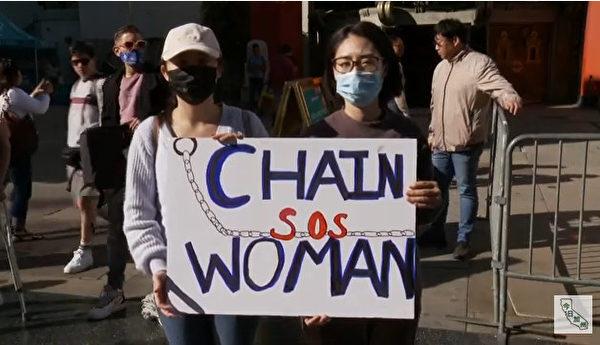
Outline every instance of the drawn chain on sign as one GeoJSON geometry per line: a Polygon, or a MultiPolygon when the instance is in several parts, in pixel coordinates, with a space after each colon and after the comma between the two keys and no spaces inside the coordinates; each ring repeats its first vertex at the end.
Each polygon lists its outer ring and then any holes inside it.
{"type": "Polygon", "coordinates": [[[406,186],[417,179],[417,142],[413,139],[347,139],[247,139],[232,145],[224,145],[212,139],[173,138],[159,154],[161,164],[157,165],[157,187],[170,185],[158,193],[166,233],[170,299],[177,310],[186,313],[295,316],[322,313],[336,317],[375,317],[413,319],[415,315],[415,298],[417,294],[416,210],[405,198],[406,186]]]}
{"type": "MultiPolygon", "coordinates": [[[[274,229],[270,231],[242,230],[226,228],[211,209],[195,178],[191,162],[191,157],[196,151],[198,145],[196,138],[178,138],[173,142],[174,150],[182,159],[187,178],[195,198],[206,217],[217,232],[224,236],[247,238],[267,238],[271,237],[282,240],[290,240],[293,238],[307,238],[312,237],[318,239],[324,237],[326,231],[319,231],[320,234],[315,235],[304,231],[295,231],[285,236],[277,233],[274,229]],[[191,143],[191,149],[187,148],[186,142],[191,143]]],[[[415,234],[413,230],[392,230],[370,231],[348,231],[341,224],[341,219],[346,217],[346,214],[338,214],[334,220],[341,229],[340,234],[335,234],[329,231],[330,238],[339,238],[347,236],[352,237],[413,237],[415,234]]],[[[283,221],[286,215],[295,215],[295,210],[287,208],[280,213],[280,217],[283,221]]],[[[318,212],[317,217],[323,219],[323,215],[318,212]]]]}

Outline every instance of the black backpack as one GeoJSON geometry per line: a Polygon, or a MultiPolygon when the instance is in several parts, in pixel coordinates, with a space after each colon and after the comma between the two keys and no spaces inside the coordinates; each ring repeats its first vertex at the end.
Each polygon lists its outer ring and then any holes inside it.
{"type": "Polygon", "coordinates": [[[81,134],[80,141],[80,150],[81,166],[85,185],[94,185],[98,190],[107,189],[120,189],[125,185],[126,167],[126,158],[123,151],[129,145],[131,138],[127,126],[111,126],[107,127],[95,127],[87,129],[81,134]]]}
{"type": "Polygon", "coordinates": [[[5,117],[11,134],[10,138],[11,148],[11,161],[24,157],[31,156],[37,151],[39,143],[39,136],[33,120],[31,116],[27,115],[23,118],[19,119],[8,112],[5,117]]]}

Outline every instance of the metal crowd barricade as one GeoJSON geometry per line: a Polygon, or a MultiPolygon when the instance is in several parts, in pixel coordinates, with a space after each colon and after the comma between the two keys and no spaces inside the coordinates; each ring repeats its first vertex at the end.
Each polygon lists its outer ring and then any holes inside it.
{"type": "Polygon", "coordinates": [[[498,306],[498,344],[506,343],[508,330],[506,325],[508,278],[577,285],[600,287],[600,280],[586,279],[581,278],[582,235],[583,227],[583,216],[585,209],[586,186],[588,162],[589,141],[600,141],[600,133],[571,133],[563,134],[545,133],[543,134],[524,134],[513,139],[506,149],[504,155],[495,156],[498,161],[494,165],[503,165],[501,174],[495,174],[501,168],[495,169],[492,188],[493,203],[490,210],[490,223],[493,235],[498,225],[500,225],[499,233],[500,237],[493,249],[494,254],[500,251],[500,260],[493,263],[494,271],[499,273],[499,286],[494,284],[495,307],[498,306]],[[575,277],[569,276],[557,276],[556,271],[557,254],[559,249],[557,244],[558,222],[560,215],[560,196],[563,156],[563,143],[572,141],[585,143],[583,155],[583,164],[581,172],[581,192],[579,208],[577,255],[577,272],[575,277]],[[546,275],[532,272],[533,238],[535,208],[538,164],[538,146],[539,142],[557,142],[557,173],[555,185],[556,195],[552,240],[552,272],[546,275]],[[513,153],[516,148],[533,141],[534,153],[531,184],[532,200],[529,227],[528,272],[521,272],[511,271],[508,261],[509,255],[508,231],[519,231],[524,229],[510,229],[509,223],[511,214],[511,202],[513,175],[512,171],[513,153]]]}
{"type": "Polygon", "coordinates": [[[23,286],[20,275],[13,244],[12,232],[10,222],[10,217],[5,202],[0,202],[0,235],[4,244],[5,249],[13,280],[14,287],[17,294],[21,310],[21,317],[23,322],[25,322],[27,318],[27,312],[24,295],[23,286]]]}
{"type": "Polygon", "coordinates": [[[498,147],[497,143],[498,139],[497,133],[503,131],[502,129],[498,130],[498,125],[506,125],[504,132],[508,135],[508,128],[504,114],[500,115],[498,113],[503,111],[494,101],[493,105],[492,116],[490,127],[490,135],[489,133],[490,141],[490,151],[488,177],[489,182],[487,188],[486,205],[486,209],[485,218],[489,219],[490,209],[492,202],[492,185],[495,160],[497,153],[496,148],[498,147]],[[503,122],[499,124],[498,122],[503,120],[503,122]],[[499,116],[503,116],[500,119],[499,116]]]}
{"type": "Polygon", "coordinates": [[[504,156],[508,144],[509,134],[509,129],[507,120],[503,109],[494,103],[492,120],[491,137],[489,176],[487,192],[487,214],[489,222],[492,254],[492,264],[491,262],[493,280],[494,322],[498,322],[499,318],[498,295],[499,287],[500,249],[501,219],[502,215],[501,208],[498,198],[501,197],[504,191],[504,179],[502,178],[505,168],[506,162],[504,156]]]}
{"type": "MultiPolygon", "coordinates": [[[[492,254],[493,292],[493,322],[478,319],[451,317],[456,320],[486,326],[496,327],[498,332],[498,344],[504,344],[508,341],[507,308],[508,278],[577,285],[600,287],[600,280],[581,279],[583,215],[585,210],[586,184],[588,176],[588,154],[590,141],[600,141],[600,133],[548,133],[519,135],[510,142],[510,131],[505,113],[502,108],[494,104],[490,132],[490,159],[488,177],[486,215],[489,221],[492,254]],[[560,216],[560,194],[563,154],[563,143],[573,141],[585,143],[585,149],[582,153],[584,162],[581,173],[581,190],[579,209],[576,277],[556,276],[556,266],[558,249],[557,240],[558,220],[560,216]],[[555,205],[552,241],[552,272],[547,275],[532,273],[533,237],[536,196],[538,165],[538,146],[540,142],[555,142],[557,146],[558,164],[555,188],[557,197],[555,205]],[[532,142],[534,151],[531,187],[532,194],[531,211],[529,217],[528,272],[511,271],[508,263],[509,253],[508,232],[518,230],[510,228],[511,204],[513,173],[513,153],[516,148],[532,142]]],[[[538,332],[532,329],[527,332],[548,335],[551,332],[538,332]]]]}
{"type": "Polygon", "coordinates": [[[508,124],[504,110],[494,102],[492,110],[492,117],[489,142],[490,144],[490,158],[488,174],[489,182],[487,187],[486,208],[486,216],[489,222],[492,257],[491,266],[492,270],[493,282],[492,288],[493,294],[493,320],[485,320],[468,317],[447,316],[456,321],[497,328],[499,320],[499,297],[500,285],[499,281],[501,252],[500,248],[501,240],[501,223],[502,211],[500,202],[504,191],[504,181],[503,176],[505,169],[505,154],[508,143],[510,133],[508,124]]]}

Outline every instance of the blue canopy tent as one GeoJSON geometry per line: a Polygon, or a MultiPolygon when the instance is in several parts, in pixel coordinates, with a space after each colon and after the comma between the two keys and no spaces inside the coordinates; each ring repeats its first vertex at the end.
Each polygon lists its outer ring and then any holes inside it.
{"type": "Polygon", "coordinates": [[[38,50],[42,45],[41,41],[27,33],[18,27],[11,21],[0,12],[0,46],[5,47],[15,47],[34,48],[35,77],[36,81],[39,81],[38,61],[38,50]]]}

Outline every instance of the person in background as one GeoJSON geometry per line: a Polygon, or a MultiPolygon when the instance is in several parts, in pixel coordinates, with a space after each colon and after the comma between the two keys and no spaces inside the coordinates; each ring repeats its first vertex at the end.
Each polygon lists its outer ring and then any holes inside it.
{"type": "Polygon", "coordinates": [[[255,42],[252,46],[252,54],[248,58],[247,64],[249,87],[249,100],[251,109],[256,110],[258,103],[258,101],[264,85],[267,63],[265,57],[261,53],[259,45],[255,42]]]}
{"type": "Polygon", "coordinates": [[[230,143],[242,137],[266,137],[268,134],[257,116],[250,112],[215,101],[214,96],[216,80],[223,74],[221,48],[211,28],[191,23],[171,29],[166,37],[162,55],[161,72],[169,84],[175,98],[164,112],[143,122],[134,134],[128,155],[127,176],[124,210],[125,214],[124,230],[137,268],[152,277],[154,295],[165,334],[171,345],[217,345],[253,345],[258,317],[226,315],[181,314],[171,305],[167,292],[167,233],[182,230],[168,227],[164,224],[161,211],[168,202],[164,196],[170,187],[169,181],[164,178],[164,168],[167,163],[165,151],[173,143],[168,139],[185,137],[196,138],[212,138],[223,143],[230,143]]]}
{"type": "MultiPolygon", "coordinates": [[[[323,78],[326,94],[334,99],[341,108],[324,119],[310,126],[304,134],[305,137],[348,138],[410,138],[417,139],[417,182],[409,186],[406,195],[406,200],[417,207],[417,223],[422,224],[427,222],[438,210],[441,203],[441,193],[434,180],[429,149],[425,138],[416,124],[410,119],[392,111],[386,104],[402,91],[402,84],[397,62],[389,40],[385,33],[376,25],[368,22],[361,22],[341,27],[330,39],[326,53],[325,69],[323,78]]],[[[415,286],[415,319],[410,320],[351,318],[329,318],[326,314],[303,318],[309,340],[316,344],[391,345],[414,344],[420,311],[420,288],[417,256],[417,268],[415,286]]]]}
{"type": "Polygon", "coordinates": [[[299,78],[299,70],[292,56],[292,48],[287,44],[282,44],[278,53],[273,59],[271,64],[269,81],[274,94],[274,103],[277,107],[281,98],[285,82],[299,78]]]}
{"type": "Polygon", "coordinates": [[[26,223],[29,201],[32,194],[32,156],[37,149],[38,142],[37,131],[31,115],[36,114],[44,114],[49,110],[50,96],[54,89],[50,82],[43,80],[35,87],[31,94],[28,94],[19,87],[23,81],[23,77],[18,67],[13,63],[8,63],[3,70],[5,81],[3,88],[8,105],[6,118],[11,132],[11,156],[9,170],[10,180],[13,184],[10,212],[15,236],[18,240],[24,237],[38,239],[42,237],[30,234],[26,228],[26,223]]]}
{"type": "MultiPolygon", "coordinates": [[[[167,85],[157,68],[144,62],[144,52],[146,44],[138,28],[132,25],[127,25],[118,29],[115,34],[113,52],[122,62],[122,67],[106,79],[102,88],[103,100],[101,115],[101,127],[108,127],[122,126],[126,139],[122,148],[127,149],[129,140],[141,122],[152,114],[157,114],[164,110],[166,100],[168,93],[167,85]]],[[[103,319],[125,308],[125,299],[123,291],[124,272],[129,255],[126,238],[123,232],[123,212],[124,190],[125,180],[111,190],[103,191],[108,207],[109,233],[107,238],[108,260],[108,280],[101,292],[97,305],[90,310],[88,318],[95,320],[103,319]]]]}
{"type": "Polygon", "coordinates": [[[5,189],[6,184],[4,182],[6,179],[10,162],[10,131],[6,117],[8,114],[8,108],[9,106],[7,94],[7,80],[4,73],[5,68],[11,63],[3,59],[0,62],[0,204],[6,200],[5,189]]]}
{"type": "Polygon", "coordinates": [[[94,186],[85,184],[81,167],[80,144],[80,136],[86,129],[99,126],[102,103],[102,88],[104,80],[97,72],[94,48],[85,42],[77,41],[70,47],[70,61],[73,69],[79,78],[72,87],[70,95],[70,105],[68,114],[67,145],[62,155],[65,159],[68,182],[68,189],[71,193],[75,205],[80,211],[80,238],[79,247],[75,250],[72,258],[63,270],[65,274],[70,274],[84,271],[93,266],[93,259],[91,245],[93,237],[99,193],[94,186]]]}
{"type": "Polygon", "coordinates": [[[390,35],[390,40],[392,44],[399,68],[402,82],[402,91],[399,96],[394,97],[394,102],[399,111],[403,113],[406,116],[410,116],[410,111],[406,99],[406,94],[405,90],[406,82],[403,66],[401,60],[403,56],[405,51],[405,47],[404,42],[400,36],[394,35],[390,35]]]}
{"type": "Polygon", "coordinates": [[[277,55],[273,60],[271,64],[270,79],[270,85],[274,91],[276,100],[280,99],[283,88],[285,82],[298,78],[299,72],[298,68],[292,56],[292,48],[287,44],[282,44],[277,55]]]}
{"type": "Polygon", "coordinates": [[[444,19],[435,26],[435,49],[442,59],[434,71],[432,82],[431,112],[432,116],[429,128],[429,145],[433,152],[432,161],[435,168],[435,177],[442,191],[444,206],[443,210],[427,230],[418,239],[419,246],[434,246],[440,248],[447,246],[444,229],[449,201],[449,187],[452,179],[456,177],[460,200],[460,220],[458,225],[457,242],[453,255],[455,259],[462,260],[471,258],[470,236],[474,228],[478,206],[476,175],[479,159],[489,134],[492,100],[496,101],[511,114],[516,115],[522,106],[521,99],[510,83],[501,75],[496,65],[490,57],[472,50],[467,44],[467,27],[456,19],[444,19]]]}

